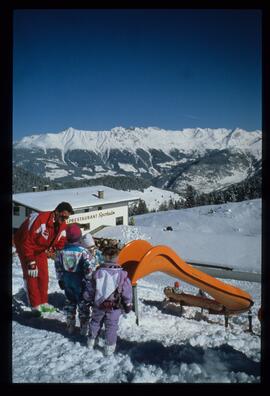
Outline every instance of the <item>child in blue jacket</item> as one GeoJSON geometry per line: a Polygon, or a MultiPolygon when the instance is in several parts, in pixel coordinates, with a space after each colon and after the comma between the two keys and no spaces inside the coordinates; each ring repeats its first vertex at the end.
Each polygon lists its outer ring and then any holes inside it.
{"type": "Polygon", "coordinates": [[[75,331],[76,319],[76,311],[78,308],[78,313],[80,324],[80,331],[82,335],[87,335],[89,316],[89,307],[81,303],[83,280],[90,278],[92,271],[96,268],[93,257],[87,249],[83,247],[80,241],[82,236],[81,230],[78,224],[74,223],[67,226],[66,233],[67,242],[63,250],[60,251],[57,256],[55,262],[55,269],[60,288],[64,290],[67,302],[65,307],[68,333],[71,334],[75,331]]]}

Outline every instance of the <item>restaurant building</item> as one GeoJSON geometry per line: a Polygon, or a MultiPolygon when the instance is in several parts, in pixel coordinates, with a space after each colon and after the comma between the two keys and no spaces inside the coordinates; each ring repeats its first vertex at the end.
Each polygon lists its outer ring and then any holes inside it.
{"type": "Polygon", "coordinates": [[[26,217],[32,212],[51,211],[55,209],[59,203],[64,201],[70,203],[74,210],[74,214],[69,217],[67,223],[76,222],[80,224],[84,232],[89,232],[93,233],[106,226],[124,225],[128,225],[128,207],[131,202],[135,202],[140,199],[131,193],[125,191],[121,191],[105,186],[96,186],[56,190],[49,190],[46,185],[44,191],[37,191],[34,186],[32,192],[13,194],[13,214],[12,225],[14,231],[19,228],[26,217]]]}

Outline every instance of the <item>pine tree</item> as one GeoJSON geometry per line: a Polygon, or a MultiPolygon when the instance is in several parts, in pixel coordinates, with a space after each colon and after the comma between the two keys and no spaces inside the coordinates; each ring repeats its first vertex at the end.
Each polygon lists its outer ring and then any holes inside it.
{"type": "Polygon", "coordinates": [[[159,211],[168,211],[168,206],[165,200],[164,202],[159,205],[158,210],[159,211]]]}
{"type": "Polygon", "coordinates": [[[171,210],[175,208],[174,202],[172,198],[171,197],[168,203],[168,210],[171,210]]]}
{"type": "Polygon", "coordinates": [[[131,226],[135,226],[135,220],[133,216],[132,215],[129,219],[129,225],[131,226]]]}
{"type": "Polygon", "coordinates": [[[190,185],[187,185],[186,189],[186,193],[185,197],[186,199],[185,206],[186,208],[190,208],[195,206],[195,200],[196,192],[194,188],[190,185]]]}

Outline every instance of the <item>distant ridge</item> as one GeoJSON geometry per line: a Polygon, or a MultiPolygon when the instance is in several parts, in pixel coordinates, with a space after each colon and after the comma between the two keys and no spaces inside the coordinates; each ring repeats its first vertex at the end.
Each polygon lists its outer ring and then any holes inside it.
{"type": "Polygon", "coordinates": [[[215,191],[242,181],[261,170],[262,141],[262,132],[258,130],[248,132],[239,128],[231,129],[219,128],[214,129],[206,128],[188,128],[178,131],[160,129],[156,127],[141,128],[137,127],[126,128],[116,127],[108,131],[92,131],[78,130],[70,127],[58,133],[50,133],[27,136],[13,144],[14,165],[20,166],[36,174],[56,181],[87,180],[105,176],[133,176],[140,177],[151,182],[155,187],[168,188],[181,193],[189,183],[199,192],[208,192],[215,191]]]}

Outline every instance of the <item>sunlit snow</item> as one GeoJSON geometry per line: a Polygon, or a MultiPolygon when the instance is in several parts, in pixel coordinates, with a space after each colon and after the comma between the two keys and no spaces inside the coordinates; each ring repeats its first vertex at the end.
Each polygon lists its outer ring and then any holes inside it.
{"type": "Polygon", "coordinates": [[[79,149],[84,150],[88,148],[98,153],[102,153],[105,160],[109,157],[110,150],[117,149],[130,151],[135,153],[138,148],[145,150],[147,153],[152,148],[159,149],[166,153],[170,157],[170,151],[178,147],[184,152],[196,151],[198,153],[203,153],[207,150],[212,149],[222,150],[231,147],[236,147],[244,151],[250,151],[256,158],[261,158],[261,131],[257,130],[248,132],[238,128],[233,130],[222,128],[211,129],[209,128],[188,128],[181,130],[168,130],[153,128],[155,127],[141,128],[137,127],[131,130],[121,127],[116,127],[110,130],[104,131],[94,131],[78,130],[71,127],[59,133],[49,133],[38,135],[26,136],[14,145],[17,148],[37,148],[42,149],[45,154],[47,149],[58,147],[62,147],[62,158],[64,161],[64,154],[70,150],[79,149]]]}
{"type": "MultiPolygon", "coordinates": [[[[163,290],[165,286],[172,285],[176,279],[160,272],[153,273],[138,281],[139,325],[136,325],[134,312],[120,318],[116,353],[112,356],[104,358],[101,347],[94,351],[88,350],[83,341],[78,337],[70,338],[65,329],[63,308],[65,300],[63,291],[59,289],[54,270],[53,262],[49,260],[50,281],[49,286],[49,302],[59,309],[57,313],[45,315],[42,319],[35,318],[27,319],[14,311],[13,316],[12,357],[12,374],[14,383],[256,383],[260,382],[261,327],[257,315],[261,302],[261,284],[227,279],[222,281],[236,286],[248,292],[254,301],[252,309],[253,333],[248,332],[248,313],[230,317],[228,329],[224,327],[224,316],[211,315],[199,308],[186,307],[182,317],[162,312],[161,303],[164,298],[163,290]]],[[[124,242],[134,239],[146,239],[153,244],[165,244],[176,250],[179,255],[186,259],[190,257],[230,264],[243,271],[251,271],[260,272],[261,222],[261,199],[250,201],[147,214],[135,217],[135,226],[122,226],[106,228],[96,235],[120,238],[124,242]],[[162,230],[168,225],[172,226],[173,231],[162,230]]],[[[17,257],[14,253],[12,266],[13,272],[12,286],[13,296],[20,301],[25,301],[21,268],[17,257]]],[[[198,293],[196,288],[180,280],[181,286],[186,293],[198,293]]]]}

